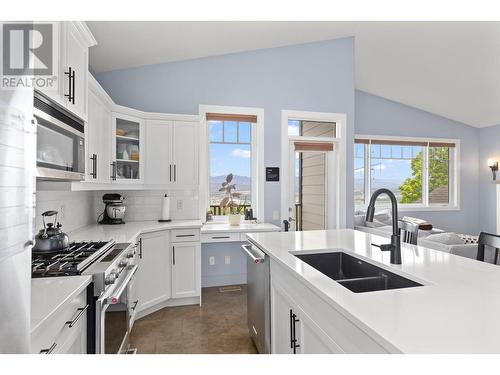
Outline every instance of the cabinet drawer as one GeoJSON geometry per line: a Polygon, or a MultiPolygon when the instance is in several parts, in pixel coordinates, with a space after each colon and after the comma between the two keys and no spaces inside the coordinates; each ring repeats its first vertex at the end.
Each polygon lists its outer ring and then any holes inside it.
{"type": "Polygon", "coordinates": [[[225,232],[227,233],[207,234],[202,234],[201,237],[201,242],[205,243],[218,242],[240,242],[241,240],[240,233],[233,233],[225,232]]]}
{"type": "Polygon", "coordinates": [[[53,347],[52,353],[59,353],[62,346],[74,332],[82,329],[86,330],[86,326],[88,309],[81,314],[78,320],[76,320],[82,309],[87,306],[86,291],[86,289],[71,301],[66,304],[61,310],[44,323],[43,327],[39,328],[31,337],[31,352],[36,354],[53,347]],[[66,322],[76,321],[71,328],[66,322]]]}
{"type": "Polygon", "coordinates": [[[172,230],[172,234],[171,241],[174,242],[194,242],[199,241],[200,237],[199,230],[197,229],[179,229],[175,230],[172,230]]]}

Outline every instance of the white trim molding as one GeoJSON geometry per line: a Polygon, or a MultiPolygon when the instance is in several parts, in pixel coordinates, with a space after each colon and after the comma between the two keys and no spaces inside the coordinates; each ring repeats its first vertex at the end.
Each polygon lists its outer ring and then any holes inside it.
{"type": "MultiPolygon", "coordinates": [[[[423,177],[422,192],[422,197],[423,203],[419,204],[398,204],[398,208],[401,212],[410,211],[460,211],[460,174],[461,166],[460,143],[460,139],[439,138],[429,137],[418,137],[398,136],[355,134],[354,139],[400,141],[433,143],[431,142],[455,143],[455,150],[450,157],[450,170],[449,172],[451,192],[450,202],[447,204],[428,204],[428,147],[424,153],[424,166],[425,172],[423,177]]],[[[365,210],[370,198],[370,194],[366,194],[370,189],[369,175],[365,173],[365,201],[364,205],[355,205],[355,210],[365,210]]],[[[365,151],[365,170],[368,170],[371,156],[368,151],[365,151]]]]}
{"type": "Polygon", "coordinates": [[[210,188],[209,181],[209,137],[208,126],[206,118],[207,113],[235,114],[242,115],[252,115],[257,116],[257,123],[253,126],[251,143],[252,151],[252,201],[255,197],[255,204],[252,204],[254,211],[254,215],[258,221],[264,222],[264,182],[265,178],[264,155],[264,108],[209,105],[199,105],[199,117],[201,125],[200,138],[202,141],[200,143],[200,216],[203,222],[205,221],[210,188]]]}
{"type": "Polygon", "coordinates": [[[288,189],[293,182],[288,171],[290,162],[289,149],[289,141],[293,140],[331,142],[335,144],[335,164],[333,168],[335,177],[330,180],[336,181],[332,187],[335,197],[335,221],[337,229],[346,227],[347,193],[347,117],[346,113],[337,113],[317,112],[290,110],[281,110],[281,117],[281,214],[282,220],[288,218],[289,196],[288,189]],[[296,120],[330,122],[336,123],[336,132],[335,137],[331,138],[323,137],[297,137],[288,135],[288,123],[289,119],[296,120]]]}

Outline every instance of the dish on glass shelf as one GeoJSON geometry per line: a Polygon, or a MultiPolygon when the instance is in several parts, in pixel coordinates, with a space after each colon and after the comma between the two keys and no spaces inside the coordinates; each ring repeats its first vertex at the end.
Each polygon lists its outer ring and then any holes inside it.
{"type": "Polygon", "coordinates": [[[125,136],[127,133],[127,131],[123,129],[119,128],[116,128],[116,135],[121,136],[125,136]]]}

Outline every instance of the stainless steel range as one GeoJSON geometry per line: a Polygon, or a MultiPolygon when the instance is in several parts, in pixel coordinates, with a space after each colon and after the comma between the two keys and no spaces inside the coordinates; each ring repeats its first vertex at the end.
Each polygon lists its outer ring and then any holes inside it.
{"type": "Polygon", "coordinates": [[[130,350],[128,346],[128,338],[135,316],[135,311],[138,301],[132,298],[134,293],[131,289],[137,269],[137,253],[135,244],[97,241],[72,242],[68,248],[49,253],[41,253],[33,252],[32,259],[32,277],[50,277],[80,275],[93,275],[92,302],[89,319],[91,325],[89,329],[91,344],[88,351],[92,353],[124,353],[130,350]]]}

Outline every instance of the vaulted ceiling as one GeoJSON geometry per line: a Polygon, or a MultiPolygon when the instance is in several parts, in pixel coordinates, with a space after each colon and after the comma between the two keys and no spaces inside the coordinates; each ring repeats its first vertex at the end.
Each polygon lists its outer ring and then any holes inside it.
{"type": "Polygon", "coordinates": [[[470,125],[478,127],[500,124],[500,22],[127,22],[117,21],[111,22],[95,21],[88,24],[99,44],[91,49],[90,62],[92,69],[98,73],[113,70],[280,46],[351,36],[355,36],[355,84],[357,89],[408,105],[470,125]]]}

